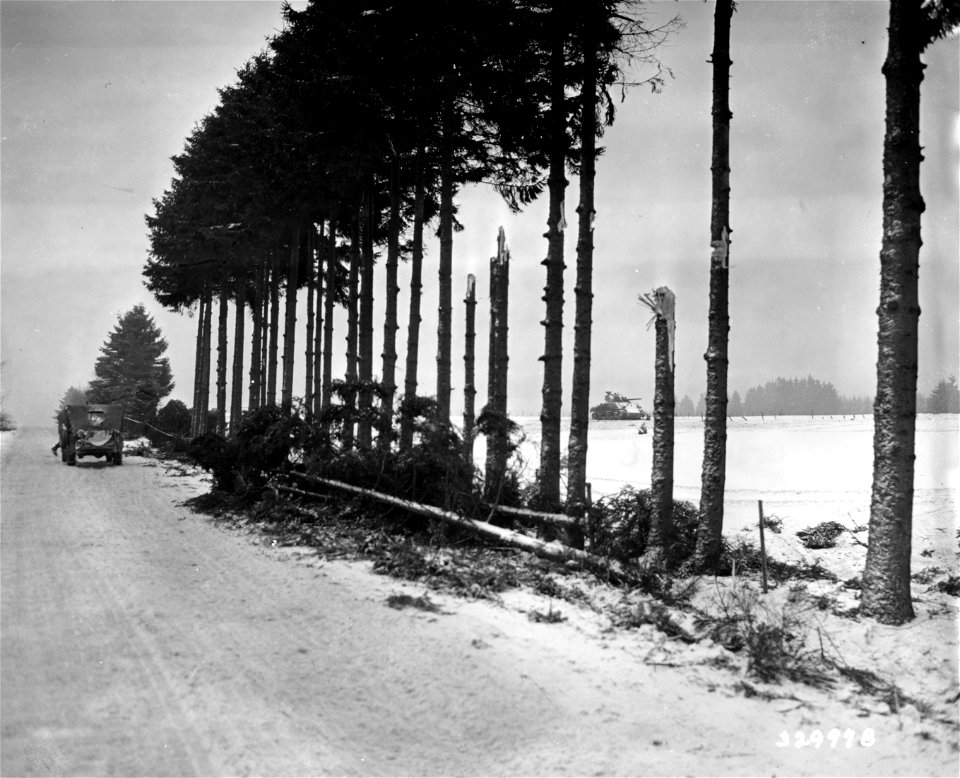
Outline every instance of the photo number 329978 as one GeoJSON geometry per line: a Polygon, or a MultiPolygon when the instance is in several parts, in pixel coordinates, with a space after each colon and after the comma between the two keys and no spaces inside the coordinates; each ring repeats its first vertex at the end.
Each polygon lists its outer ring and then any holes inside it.
{"type": "Polygon", "coordinates": [[[831,748],[843,747],[850,748],[856,745],[869,748],[876,743],[875,731],[871,728],[866,728],[858,735],[856,730],[849,728],[842,730],[834,727],[825,734],[820,729],[812,730],[809,734],[803,731],[797,731],[792,734],[785,730],[780,732],[776,745],[780,747],[788,747],[803,748],[807,747],[820,748],[824,746],[831,748]]]}

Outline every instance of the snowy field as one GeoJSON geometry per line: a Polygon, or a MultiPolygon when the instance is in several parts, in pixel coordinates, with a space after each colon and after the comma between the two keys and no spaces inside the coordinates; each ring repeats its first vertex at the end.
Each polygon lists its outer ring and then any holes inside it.
{"type": "MultiPolygon", "coordinates": [[[[873,417],[821,417],[782,416],[728,420],[725,532],[736,532],[747,526],[756,528],[758,514],[757,501],[762,499],[765,514],[783,518],[785,534],[824,521],[837,521],[851,528],[868,524],[872,470],[873,417]]],[[[914,515],[914,570],[931,563],[930,548],[942,564],[954,559],[960,465],[960,415],[919,415],[917,427],[914,515]]],[[[590,422],[587,474],[595,499],[628,486],[650,488],[653,422],[647,422],[650,434],[638,435],[639,422],[590,422]]],[[[674,479],[675,498],[699,502],[704,423],[697,416],[676,419],[674,479]]],[[[536,417],[519,417],[526,438],[520,450],[531,478],[539,463],[540,422],[536,417]]],[[[569,436],[569,419],[564,419],[561,440],[565,447],[569,436]]],[[[483,439],[477,442],[476,462],[483,463],[483,439]]]]}

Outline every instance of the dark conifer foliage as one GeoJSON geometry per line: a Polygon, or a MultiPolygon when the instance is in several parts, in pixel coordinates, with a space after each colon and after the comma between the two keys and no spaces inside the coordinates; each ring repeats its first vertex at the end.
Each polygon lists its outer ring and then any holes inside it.
{"type": "Polygon", "coordinates": [[[955,376],[951,376],[947,379],[940,380],[924,403],[921,409],[923,412],[937,414],[953,414],[960,413],[960,389],[955,376]]]}
{"type": "Polygon", "coordinates": [[[126,415],[140,421],[153,421],[160,401],[172,391],[174,384],[168,360],[164,355],[167,349],[167,344],[152,317],[147,314],[143,305],[137,305],[118,318],[118,322],[102,346],[94,369],[96,377],[91,381],[86,393],[87,403],[119,403],[123,405],[126,415]]]}
{"type": "MultiPolygon", "coordinates": [[[[343,439],[347,445],[392,447],[390,427],[370,430],[365,405],[377,403],[384,419],[399,405],[396,369],[404,356],[404,399],[417,396],[422,278],[436,278],[438,314],[436,416],[448,424],[452,389],[452,284],[456,270],[457,196],[468,183],[494,187],[514,211],[529,204],[551,184],[545,358],[545,429],[553,443],[546,458],[544,503],[559,508],[563,256],[563,198],[567,172],[593,167],[597,138],[614,117],[613,86],[644,82],[658,90],[664,76],[651,52],[676,23],[658,31],[645,29],[639,3],[592,0],[574,11],[555,0],[422,0],[397,3],[375,0],[366,4],[311,2],[301,9],[283,6],[283,28],[238,73],[235,83],[220,90],[220,104],[199,122],[174,160],[176,176],[147,219],[152,246],[144,274],[148,288],[162,304],[177,311],[197,307],[208,317],[210,290],[227,290],[238,322],[249,305],[254,329],[234,328],[235,338],[251,338],[249,407],[279,403],[292,410],[292,357],[298,351],[313,354],[304,395],[313,412],[330,402],[333,305],[347,307],[347,385],[360,387],[336,396],[346,406],[343,439]],[[314,331],[311,346],[295,349],[293,314],[299,287],[315,285],[306,329],[314,331]],[[412,266],[405,350],[398,340],[398,266],[409,258],[412,266]],[[297,235],[312,235],[318,223],[329,225],[322,258],[313,248],[304,259],[296,249],[297,235]],[[374,364],[372,331],[382,321],[382,363],[374,364]],[[382,260],[386,266],[386,288],[372,288],[373,266],[382,260]],[[382,375],[380,390],[374,397],[356,379],[369,380],[382,375]],[[278,368],[280,319],[284,318],[284,364],[278,368]],[[651,75],[629,70],[636,61],[653,65],[651,75]]],[[[582,254],[579,354],[589,353],[590,259],[582,254]]],[[[209,396],[210,332],[198,327],[198,399],[209,396]]],[[[591,252],[592,205],[582,215],[580,248],[591,252]]],[[[578,366],[579,397],[589,394],[589,358],[578,366]]],[[[582,473],[586,425],[577,431],[578,473],[582,473]]],[[[400,428],[399,449],[415,443],[409,422],[400,428]]],[[[234,366],[242,365],[243,343],[234,343],[234,366]]]]}

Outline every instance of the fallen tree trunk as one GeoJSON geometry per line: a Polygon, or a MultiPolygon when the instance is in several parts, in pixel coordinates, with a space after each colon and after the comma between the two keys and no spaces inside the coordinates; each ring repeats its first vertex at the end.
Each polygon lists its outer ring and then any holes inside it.
{"type": "Polygon", "coordinates": [[[391,496],[376,491],[329,479],[303,474],[296,474],[298,478],[320,485],[345,491],[373,499],[386,504],[401,508],[415,514],[443,521],[472,530],[483,536],[491,537],[533,553],[540,557],[560,562],[574,561],[584,568],[615,582],[633,582],[638,580],[638,576],[618,563],[583,551],[565,546],[555,541],[548,543],[519,532],[495,526],[486,522],[472,519],[438,508],[391,496]]]}
{"type": "MultiPolygon", "coordinates": [[[[577,526],[578,520],[564,514],[551,513],[520,508],[497,505],[493,506],[489,505],[484,509],[497,513],[526,520],[532,523],[562,526],[577,526]]],[[[273,488],[283,491],[316,498],[322,498],[320,494],[291,487],[279,485],[273,488]]],[[[304,477],[301,473],[297,475],[304,477]]]]}
{"type": "Polygon", "coordinates": [[[535,523],[559,526],[578,526],[578,520],[564,514],[560,514],[537,511],[521,508],[510,507],[497,505],[488,507],[493,511],[505,515],[527,520],[535,523]]]}
{"type": "Polygon", "coordinates": [[[270,484],[269,487],[273,490],[312,498],[321,500],[328,499],[326,495],[324,495],[292,487],[274,484],[270,484]]]}

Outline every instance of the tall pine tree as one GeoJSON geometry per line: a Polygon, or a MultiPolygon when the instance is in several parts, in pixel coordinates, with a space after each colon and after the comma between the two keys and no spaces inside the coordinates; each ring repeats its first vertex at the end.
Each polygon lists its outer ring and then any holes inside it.
{"type": "Polygon", "coordinates": [[[175,388],[168,360],[164,355],[167,344],[152,317],[147,314],[143,305],[138,304],[118,318],[118,322],[101,348],[95,367],[96,378],[91,381],[87,393],[87,401],[93,403],[118,403],[123,405],[127,416],[137,420],[149,421],[155,418],[159,402],[175,388]]]}

